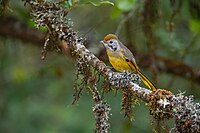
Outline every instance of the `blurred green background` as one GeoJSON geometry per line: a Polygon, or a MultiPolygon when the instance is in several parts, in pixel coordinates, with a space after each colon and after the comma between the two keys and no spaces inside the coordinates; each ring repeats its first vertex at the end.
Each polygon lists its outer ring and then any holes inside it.
{"type": "MultiPolygon", "coordinates": [[[[77,104],[72,105],[73,97],[73,87],[76,76],[76,71],[74,59],[70,56],[64,56],[53,51],[48,53],[47,57],[44,61],[40,59],[41,55],[42,43],[41,47],[33,43],[25,41],[19,37],[13,37],[8,34],[3,35],[1,32],[0,43],[0,133],[7,133],[87,133],[94,132],[95,126],[95,120],[92,112],[93,102],[90,94],[85,89],[81,98],[77,104]]],[[[184,63],[191,67],[196,73],[200,73],[200,41],[199,37],[200,27],[200,1],[196,0],[168,0],[164,1],[156,0],[146,0],[142,1],[132,0],[122,0],[110,1],[112,3],[95,0],[91,1],[85,0],[74,0],[65,2],[66,8],[72,8],[69,17],[74,23],[74,29],[87,39],[87,47],[94,53],[109,65],[105,54],[103,47],[99,42],[107,33],[117,33],[121,41],[129,47],[132,51],[140,54],[145,53],[149,53],[184,63]],[[148,40],[150,35],[152,40],[148,40]]],[[[152,132],[153,127],[151,124],[152,119],[148,113],[148,107],[142,102],[134,108],[134,121],[129,122],[120,111],[121,107],[121,91],[116,97],[113,91],[105,95],[105,100],[111,107],[111,113],[109,121],[111,127],[109,132],[118,133],[127,133],[132,132],[137,133],[146,132],[144,133],[152,132]]],[[[197,102],[200,101],[200,82],[160,70],[155,70],[154,67],[144,67],[140,69],[161,88],[166,88],[174,93],[185,92],[186,95],[194,95],[197,102]]],[[[9,4],[9,8],[4,12],[4,16],[13,16],[27,24],[31,28],[35,27],[29,15],[30,9],[24,6],[22,2],[11,0],[9,4]]],[[[138,60],[138,66],[143,63],[138,60]]],[[[100,91],[101,87],[99,84],[98,88],[100,91]]],[[[170,127],[174,122],[170,122],[170,127]]]]}

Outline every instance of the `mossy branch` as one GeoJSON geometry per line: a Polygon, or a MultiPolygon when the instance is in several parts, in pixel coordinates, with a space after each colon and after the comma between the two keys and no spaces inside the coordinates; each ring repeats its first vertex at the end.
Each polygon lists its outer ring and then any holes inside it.
{"type": "MultiPolygon", "coordinates": [[[[171,131],[178,132],[189,132],[193,133],[200,132],[200,104],[194,102],[193,96],[184,96],[183,94],[179,94],[175,95],[168,91],[159,89],[156,91],[152,91],[145,88],[140,87],[138,84],[139,79],[137,75],[126,73],[120,73],[114,72],[110,69],[92,53],[84,46],[84,42],[83,38],[79,37],[76,32],[72,28],[72,22],[67,19],[67,15],[68,11],[65,7],[60,6],[59,3],[38,2],[31,0],[25,0],[31,6],[33,19],[37,23],[37,27],[41,26],[45,26],[49,30],[49,34],[46,42],[44,47],[48,46],[56,48],[60,47],[60,42],[64,41],[71,50],[71,51],[76,58],[80,58],[83,62],[99,72],[103,77],[109,81],[110,85],[115,87],[119,87],[125,89],[129,89],[132,95],[148,103],[149,107],[150,113],[155,119],[159,120],[163,120],[171,118],[175,118],[175,122],[174,127],[171,131]]],[[[95,110],[100,108],[100,103],[103,107],[103,112],[107,112],[111,109],[107,105],[103,104],[102,100],[94,83],[91,89],[91,91],[95,105],[93,109],[95,117],[103,113],[95,110]]],[[[107,121],[107,114],[105,114],[101,117],[107,121]]],[[[65,49],[66,45],[61,45],[65,49]]],[[[89,82],[90,75],[87,80],[89,82]]]]}

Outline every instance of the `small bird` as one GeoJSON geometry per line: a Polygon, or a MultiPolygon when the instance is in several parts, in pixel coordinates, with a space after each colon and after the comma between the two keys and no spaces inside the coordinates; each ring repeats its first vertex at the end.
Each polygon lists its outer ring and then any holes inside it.
{"type": "Polygon", "coordinates": [[[104,37],[104,39],[100,42],[103,43],[106,49],[107,54],[110,62],[114,69],[120,72],[134,72],[138,74],[141,78],[141,79],[145,85],[149,87],[150,89],[155,90],[157,89],[153,83],[140,71],[137,65],[134,57],[132,53],[126,46],[121,43],[116,35],[112,34],[109,34],[104,37]]]}

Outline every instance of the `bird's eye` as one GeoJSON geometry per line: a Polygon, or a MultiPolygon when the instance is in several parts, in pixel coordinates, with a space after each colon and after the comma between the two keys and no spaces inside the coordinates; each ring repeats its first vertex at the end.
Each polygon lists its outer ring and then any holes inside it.
{"type": "Polygon", "coordinates": [[[113,44],[113,41],[109,41],[110,44],[113,44]]]}

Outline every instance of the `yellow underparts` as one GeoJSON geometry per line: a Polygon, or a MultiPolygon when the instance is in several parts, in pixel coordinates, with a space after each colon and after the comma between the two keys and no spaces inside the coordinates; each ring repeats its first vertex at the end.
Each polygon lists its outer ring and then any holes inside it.
{"type": "Polygon", "coordinates": [[[133,71],[131,67],[129,65],[124,59],[122,53],[117,53],[117,54],[107,51],[108,56],[109,60],[109,61],[115,70],[119,71],[120,72],[125,72],[123,71],[132,72],[133,71]]]}

